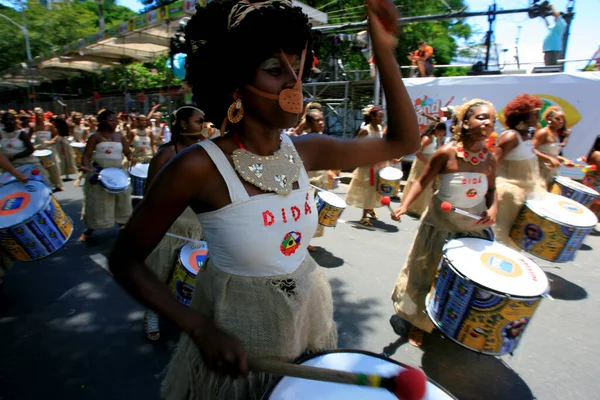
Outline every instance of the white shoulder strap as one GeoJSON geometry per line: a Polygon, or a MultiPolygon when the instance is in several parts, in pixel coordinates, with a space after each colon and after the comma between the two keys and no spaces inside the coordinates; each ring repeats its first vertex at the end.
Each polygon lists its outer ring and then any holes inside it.
{"type": "MultiPolygon", "coordinates": [[[[309,187],[310,183],[309,180],[308,175],[303,165],[300,170],[299,175],[298,182],[299,188],[304,188],[309,187]]],[[[289,136],[285,134],[281,134],[282,140],[284,142],[290,145],[291,146],[295,149],[295,147],[292,140],[289,136]]]]}
{"type": "Polygon", "coordinates": [[[207,153],[223,178],[227,186],[232,204],[242,202],[248,200],[249,196],[241,181],[225,155],[219,147],[212,140],[206,140],[198,144],[207,152],[207,153]]]}

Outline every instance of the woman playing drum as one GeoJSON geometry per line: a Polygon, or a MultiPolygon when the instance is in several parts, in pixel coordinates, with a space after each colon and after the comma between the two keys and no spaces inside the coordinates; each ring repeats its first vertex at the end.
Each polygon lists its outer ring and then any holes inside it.
{"type": "Polygon", "coordinates": [[[314,201],[306,170],[323,170],[373,164],[417,151],[419,139],[414,109],[402,82],[394,51],[395,40],[375,15],[381,15],[389,29],[395,29],[398,14],[392,1],[368,2],[370,34],[389,108],[389,129],[386,138],[343,140],[323,135],[309,135],[291,138],[281,132],[295,124],[302,109],[301,77],[311,69],[312,32],[307,16],[287,0],[270,0],[259,4],[243,1],[215,0],[198,9],[186,27],[188,77],[196,101],[208,119],[218,124],[227,117],[226,136],[192,146],[182,152],[160,171],[119,238],[110,259],[110,266],[116,278],[133,296],[173,321],[184,333],[169,368],[163,387],[163,396],[171,400],[210,399],[258,399],[273,377],[256,371],[248,374],[247,355],[292,361],[308,350],[329,349],[337,346],[331,292],[327,280],[307,251],[307,245],[316,228],[317,218],[314,201]],[[189,206],[197,213],[209,246],[210,260],[197,276],[191,308],[180,304],[165,285],[145,267],[144,261],[177,218],[189,206]]]}
{"type": "MultiPolygon", "coordinates": [[[[354,170],[352,179],[348,189],[346,200],[348,205],[363,209],[362,217],[360,223],[366,226],[373,226],[369,218],[378,219],[375,208],[380,207],[381,195],[377,193],[375,186],[376,175],[379,168],[385,166],[385,163],[380,163],[376,165],[364,166],[359,167],[354,170]]],[[[358,138],[383,138],[384,129],[381,124],[383,120],[383,112],[381,108],[377,106],[373,106],[367,108],[364,112],[364,127],[360,129],[357,135],[358,138]]]]}
{"type": "Polygon", "coordinates": [[[54,125],[47,121],[45,119],[44,111],[40,108],[34,108],[35,117],[35,121],[30,132],[30,137],[35,136],[34,141],[34,150],[51,150],[54,154],[54,163],[47,168],[43,168],[44,173],[48,175],[50,183],[56,188],[54,190],[63,191],[64,187],[58,164],[59,160],[56,156],[56,143],[59,138],[59,136],[54,125]]]}
{"type": "MultiPolygon", "coordinates": [[[[204,119],[204,112],[192,106],[183,106],[173,113],[171,121],[172,138],[170,142],[160,147],[150,164],[146,187],[149,188],[152,182],[160,170],[174,157],[188,147],[200,141],[208,139],[212,133],[204,119]]],[[[165,236],[146,260],[146,264],[157,276],[161,282],[167,282],[171,275],[181,248],[190,242],[171,236],[165,236]]],[[[201,240],[202,232],[197,216],[189,206],[169,228],[169,233],[194,240],[201,240]]],[[[158,315],[148,308],[144,321],[146,337],[150,340],[154,341],[160,338],[158,315]]]]}
{"type": "Polygon", "coordinates": [[[550,107],[544,112],[543,119],[547,122],[547,126],[537,131],[534,136],[532,142],[539,160],[540,173],[546,184],[547,190],[551,189],[554,183],[554,179],[562,162],[569,166],[573,163],[560,155],[564,144],[560,134],[564,134],[566,123],[564,113],[559,107],[550,107]]]}
{"type": "MultiPolygon", "coordinates": [[[[404,197],[409,193],[414,183],[422,174],[429,160],[433,154],[443,143],[447,128],[445,122],[432,122],[426,129],[421,138],[421,150],[415,154],[416,159],[413,163],[406,184],[403,191],[404,197]]],[[[407,214],[415,216],[419,218],[426,209],[429,204],[434,191],[432,181],[411,204],[407,210],[407,214]]]]}
{"type": "MultiPolygon", "coordinates": [[[[587,162],[589,166],[595,166],[595,169],[591,168],[586,168],[587,171],[582,183],[587,186],[600,192],[600,136],[597,136],[595,141],[587,157],[587,162]]],[[[600,198],[596,198],[596,199],[590,208],[597,216],[600,216],[600,198]]]]}
{"type": "Polygon", "coordinates": [[[80,237],[80,241],[87,241],[92,234],[94,230],[111,228],[116,224],[123,225],[127,222],[132,212],[131,199],[131,189],[127,188],[124,192],[116,194],[107,192],[99,182],[94,182],[94,178],[102,168],[121,168],[123,155],[130,160],[132,155],[123,136],[115,132],[117,121],[115,113],[109,110],[104,110],[98,116],[98,131],[92,134],[88,139],[82,160],[81,170],[86,173],[86,178],[83,191],[83,200],[82,219],[87,229],[80,237]]]}
{"type": "MultiPolygon", "coordinates": [[[[493,105],[485,100],[475,99],[464,104],[457,112],[459,123],[455,129],[455,140],[437,150],[429,161],[422,175],[414,183],[410,191],[403,200],[400,207],[395,210],[395,219],[406,213],[412,202],[439,175],[440,187],[423,216],[408,257],[398,277],[392,296],[393,302],[397,315],[412,325],[409,334],[409,340],[413,345],[420,346],[423,341],[423,331],[431,332],[434,326],[424,311],[426,298],[434,279],[442,254],[443,246],[447,240],[461,236],[482,237],[492,237],[489,227],[495,223],[497,208],[497,199],[495,189],[495,160],[485,145],[485,141],[494,129],[495,113],[493,105]],[[480,220],[475,220],[457,213],[444,213],[440,207],[445,200],[454,206],[482,216],[480,220]]],[[[395,331],[404,334],[403,323],[397,319],[392,319],[395,331]]]]}
{"type": "Polygon", "coordinates": [[[540,176],[537,158],[531,142],[531,132],[538,126],[539,112],[542,102],[539,98],[528,94],[521,94],[506,105],[504,115],[508,129],[499,136],[495,153],[498,164],[496,184],[498,195],[498,209],[495,230],[497,240],[513,247],[518,248],[509,236],[511,228],[528,195],[546,191],[545,183],[540,176]]]}
{"type": "Polygon", "coordinates": [[[147,125],[147,119],[144,115],[137,116],[137,129],[131,131],[134,135],[131,143],[134,149],[134,157],[137,163],[149,163],[156,152],[155,140],[151,130],[147,125]]]}
{"type": "Polygon", "coordinates": [[[77,174],[77,169],[74,151],[70,144],[69,137],[70,139],[70,133],[68,124],[64,117],[65,116],[57,116],[53,121],[55,128],[58,133],[58,137],[56,141],[55,147],[57,151],[56,155],[59,161],[61,177],[66,174],[66,180],[69,180],[69,175],[73,174],[77,174]]]}

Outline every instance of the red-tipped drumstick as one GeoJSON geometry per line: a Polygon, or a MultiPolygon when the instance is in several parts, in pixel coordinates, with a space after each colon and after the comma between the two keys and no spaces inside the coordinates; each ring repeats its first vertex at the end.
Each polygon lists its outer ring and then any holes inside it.
{"type": "Polygon", "coordinates": [[[380,199],[382,205],[387,206],[391,213],[394,214],[394,211],[391,206],[391,201],[390,197],[386,196],[385,196],[380,199]]]}
{"type": "Polygon", "coordinates": [[[426,393],[426,377],[420,370],[413,368],[408,368],[399,372],[396,376],[390,377],[384,377],[377,375],[369,375],[315,367],[303,365],[291,364],[275,360],[260,358],[250,358],[249,365],[252,370],[264,372],[279,376],[289,376],[304,379],[314,380],[337,383],[351,384],[361,386],[367,386],[377,388],[384,388],[394,394],[398,399],[405,400],[419,400],[423,399],[426,393]]]}
{"type": "Polygon", "coordinates": [[[442,211],[447,212],[448,212],[452,211],[457,213],[468,217],[471,218],[479,220],[483,218],[479,215],[474,214],[469,212],[455,207],[449,202],[442,202],[441,207],[442,211]]]}

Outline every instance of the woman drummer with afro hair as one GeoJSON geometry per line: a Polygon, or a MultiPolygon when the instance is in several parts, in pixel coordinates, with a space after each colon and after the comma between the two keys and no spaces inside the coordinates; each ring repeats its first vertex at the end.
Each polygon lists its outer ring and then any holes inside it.
{"type": "Polygon", "coordinates": [[[110,267],[118,282],[140,302],[172,321],[183,333],[162,387],[163,397],[172,400],[207,399],[259,399],[273,378],[269,374],[248,370],[248,357],[265,357],[291,362],[306,352],[335,348],[337,340],[330,286],[306,249],[316,229],[318,213],[306,171],[350,168],[360,165],[369,165],[415,152],[418,148],[419,136],[416,116],[401,77],[395,57],[397,10],[391,1],[368,2],[370,34],[389,107],[389,129],[386,138],[346,140],[320,135],[290,137],[281,131],[295,126],[303,107],[301,80],[311,70],[312,32],[307,16],[287,0],[273,0],[257,3],[243,1],[217,0],[199,8],[186,27],[187,79],[192,88],[196,105],[205,112],[205,118],[220,127],[225,136],[201,142],[182,151],[160,170],[119,237],[110,258],[110,267]],[[189,206],[198,215],[208,246],[209,261],[198,272],[190,308],[180,304],[167,286],[146,268],[144,261],[178,217],[189,206]]]}

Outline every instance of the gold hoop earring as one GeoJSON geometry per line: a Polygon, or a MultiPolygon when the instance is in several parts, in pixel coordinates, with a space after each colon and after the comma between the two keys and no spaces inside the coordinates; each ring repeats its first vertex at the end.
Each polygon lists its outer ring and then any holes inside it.
{"type": "Polygon", "coordinates": [[[241,98],[236,98],[234,102],[231,105],[228,110],[227,117],[230,122],[234,124],[237,123],[242,120],[244,114],[244,110],[243,105],[241,98]]]}

